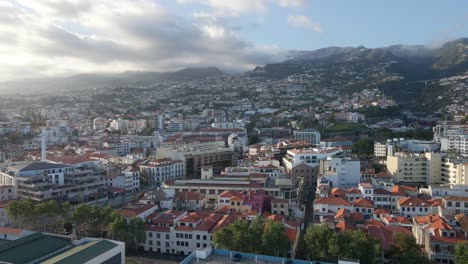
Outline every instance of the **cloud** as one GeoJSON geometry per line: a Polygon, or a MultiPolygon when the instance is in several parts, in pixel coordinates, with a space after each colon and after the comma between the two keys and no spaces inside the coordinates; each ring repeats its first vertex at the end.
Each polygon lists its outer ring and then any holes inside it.
{"type": "Polygon", "coordinates": [[[305,3],[304,0],[278,0],[278,2],[279,6],[289,8],[298,8],[304,6],[305,3]]]}
{"type": "Polygon", "coordinates": [[[311,30],[317,32],[323,32],[323,30],[320,24],[312,22],[307,16],[301,15],[289,15],[287,19],[288,23],[289,24],[294,27],[306,29],[311,30]]]}
{"type": "MultiPolygon", "coordinates": [[[[237,34],[238,28],[221,17],[206,13],[198,13],[191,17],[183,17],[170,12],[152,0],[122,0],[89,2],[85,1],[61,1],[57,0],[41,1],[17,0],[15,4],[0,2],[0,13],[7,16],[0,16],[0,38],[6,40],[0,42],[0,68],[5,69],[0,72],[0,80],[84,72],[102,72],[132,70],[149,70],[160,71],[173,70],[191,66],[216,66],[226,69],[246,70],[258,65],[274,62],[284,58],[282,50],[275,46],[257,46],[243,39],[237,34]]],[[[236,10],[247,8],[240,5],[236,10]]],[[[246,5],[251,1],[243,1],[246,5]]]]}
{"type": "Polygon", "coordinates": [[[233,16],[237,16],[244,13],[259,13],[257,12],[263,13],[267,11],[267,6],[268,0],[237,0],[233,1],[225,0],[177,0],[177,3],[182,4],[198,4],[202,5],[207,6],[214,10],[216,13],[221,14],[233,16]]]}

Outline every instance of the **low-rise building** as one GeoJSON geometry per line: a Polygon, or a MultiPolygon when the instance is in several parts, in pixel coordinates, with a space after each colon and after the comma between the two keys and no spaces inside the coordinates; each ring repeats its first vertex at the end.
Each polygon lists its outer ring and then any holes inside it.
{"type": "Polygon", "coordinates": [[[428,255],[428,258],[437,263],[454,263],[454,252],[456,244],[461,242],[465,242],[468,238],[462,233],[455,228],[448,224],[446,220],[440,216],[428,214],[429,215],[414,217],[413,220],[413,224],[412,231],[417,243],[423,246],[428,255]]]}
{"type": "Polygon", "coordinates": [[[205,208],[206,202],[207,201],[206,196],[198,192],[186,191],[181,191],[174,194],[173,202],[174,210],[181,210],[198,211],[204,208],[205,208]]]}
{"type": "Polygon", "coordinates": [[[164,158],[162,159],[157,159],[147,160],[143,162],[139,165],[141,175],[147,180],[150,185],[159,187],[164,182],[169,180],[182,179],[184,176],[184,162],[180,160],[173,160],[169,158],[164,158]]]}

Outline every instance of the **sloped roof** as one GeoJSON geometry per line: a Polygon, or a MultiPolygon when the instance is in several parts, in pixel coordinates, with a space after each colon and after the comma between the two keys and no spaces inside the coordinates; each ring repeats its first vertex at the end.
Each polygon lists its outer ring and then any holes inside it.
{"type": "Polygon", "coordinates": [[[356,207],[373,208],[374,206],[374,201],[370,200],[366,198],[360,198],[354,201],[354,206],[356,207]]]}
{"type": "Polygon", "coordinates": [[[346,200],[340,197],[325,197],[323,198],[319,198],[315,200],[315,204],[321,204],[336,205],[347,206],[351,206],[352,204],[346,200]]]}
{"type": "Polygon", "coordinates": [[[407,197],[405,198],[400,198],[398,201],[399,206],[411,206],[426,207],[430,207],[431,205],[427,202],[420,199],[416,197],[407,197]]]}
{"type": "Polygon", "coordinates": [[[23,167],[18,170],[22,172],[28,171],[39,170],[53,169],[62,168],[68,167],[68,166],[61,164],[52,163],[46,162],[32,162],[34,163],[30,163],[23,167]]]}

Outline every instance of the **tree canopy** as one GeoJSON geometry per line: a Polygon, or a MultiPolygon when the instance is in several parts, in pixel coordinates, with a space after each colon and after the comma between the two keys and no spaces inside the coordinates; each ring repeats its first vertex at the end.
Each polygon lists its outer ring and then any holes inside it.
{"type": "Polygon", "coordinates": [[[223,248],[235,251],[245,252],[278,256],[282,256],[284,257],[288,255],[290,247],[289,241],[284,232],[285,230],[283,224],[280,222],[269,221],[265,222],[262,217],[258,217],[251,221],[239,219],[229,226],[219,230],[214,233],[213,238],[216,247],[223,248]]]}
{"type": "Polygon", "coordinates": [[[321,261],[337,262],[338,257],[342,257],[354,259],[359,259],[363,263],[379,263],[380,257],[380,242],[366,233],[360,230],[349,230],[337,233],[326,225],[312,225],[307,228],[304,239],[307,257],[309,259],[321,261]]]}
{"type": "Polygon", "coordinates": [[[468,242],[463,242],[465,243],[458,243],[455,248],[455,263],[462,264],[468,264],[468,242]]]}

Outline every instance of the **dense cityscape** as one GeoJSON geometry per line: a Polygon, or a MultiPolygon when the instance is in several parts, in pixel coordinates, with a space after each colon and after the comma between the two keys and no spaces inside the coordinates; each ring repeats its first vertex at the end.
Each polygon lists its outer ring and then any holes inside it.
{"type": "MultiPolygon", "coordinates": [[[[334,10],[350,3],[308,3],[300,0],[234,1],[136,1],[119,0],[114,3],[93,3],[85,1],[55,1],[40,3],[9,0],[0,4],[0,11],[8,16],[0,18],[0,32],[13,37],[0,43],[0,152],[0,263],[199,264],[239,263],[300,264],[468,264],[468,38],[453,37],[425,45],[391,45],[394,36],[373,42],[333,31],[332,21],[321,24],[308,15],[311,6],[331,5],[334,10]],[[269,22],[285,35],[277,42],[284,46],[259,44],[276,35],[269,22]],[[296,50],[313,43],[312,48],[296,50]]],[[[369,20],[354,17],[356,32],[375,35],[369,20]]],[[[447,14],[463,9],[447,3],[447,14]]],[[[423,41],[407,37],[400,26],[400,34],[413,42],[423,41]]],[[[424,9],[436,11],[431,3],[424,9]]]]}
{"type": "Polygon", "coordinates": [[[467,118],[459,112],[451,116],[399,110],[398,103],[377,88],[367,88],[348,96],[324,89],[318,91],[306,89],[292,77],[276,81],[250,78],[243,75],[236,76],[222,75],[195,80],[159,83],[150,88],[127,87],[101,93],[97,90],[73,94],[24,98],[12,95],[2,102],[1,117],[0,181],[1,185],[1,230],[7,240],[31,237],[33,231],[58,234],[75,239],[86,237],[100,237],[124,241],[127,252],[158,258],[167,255],[185,256],[210,252],[215,248],[294,259],[335,262],[342,258],[361,260],[365,263],[391,263],[399,258],[417,259],[421,262],[454,263],[455,247],[466,240],[467,230],[468,131],[467,118]],[[362,249],[354,251],[339,241],[347,239],[362,249]],[[365,117],[372,110],[381,113],[378,117],[365,117]],[[407,247],[413,247],[412,252],[401,251],[407,247]],[[313,93],[316,100],[307,99],[313,93]]]}

